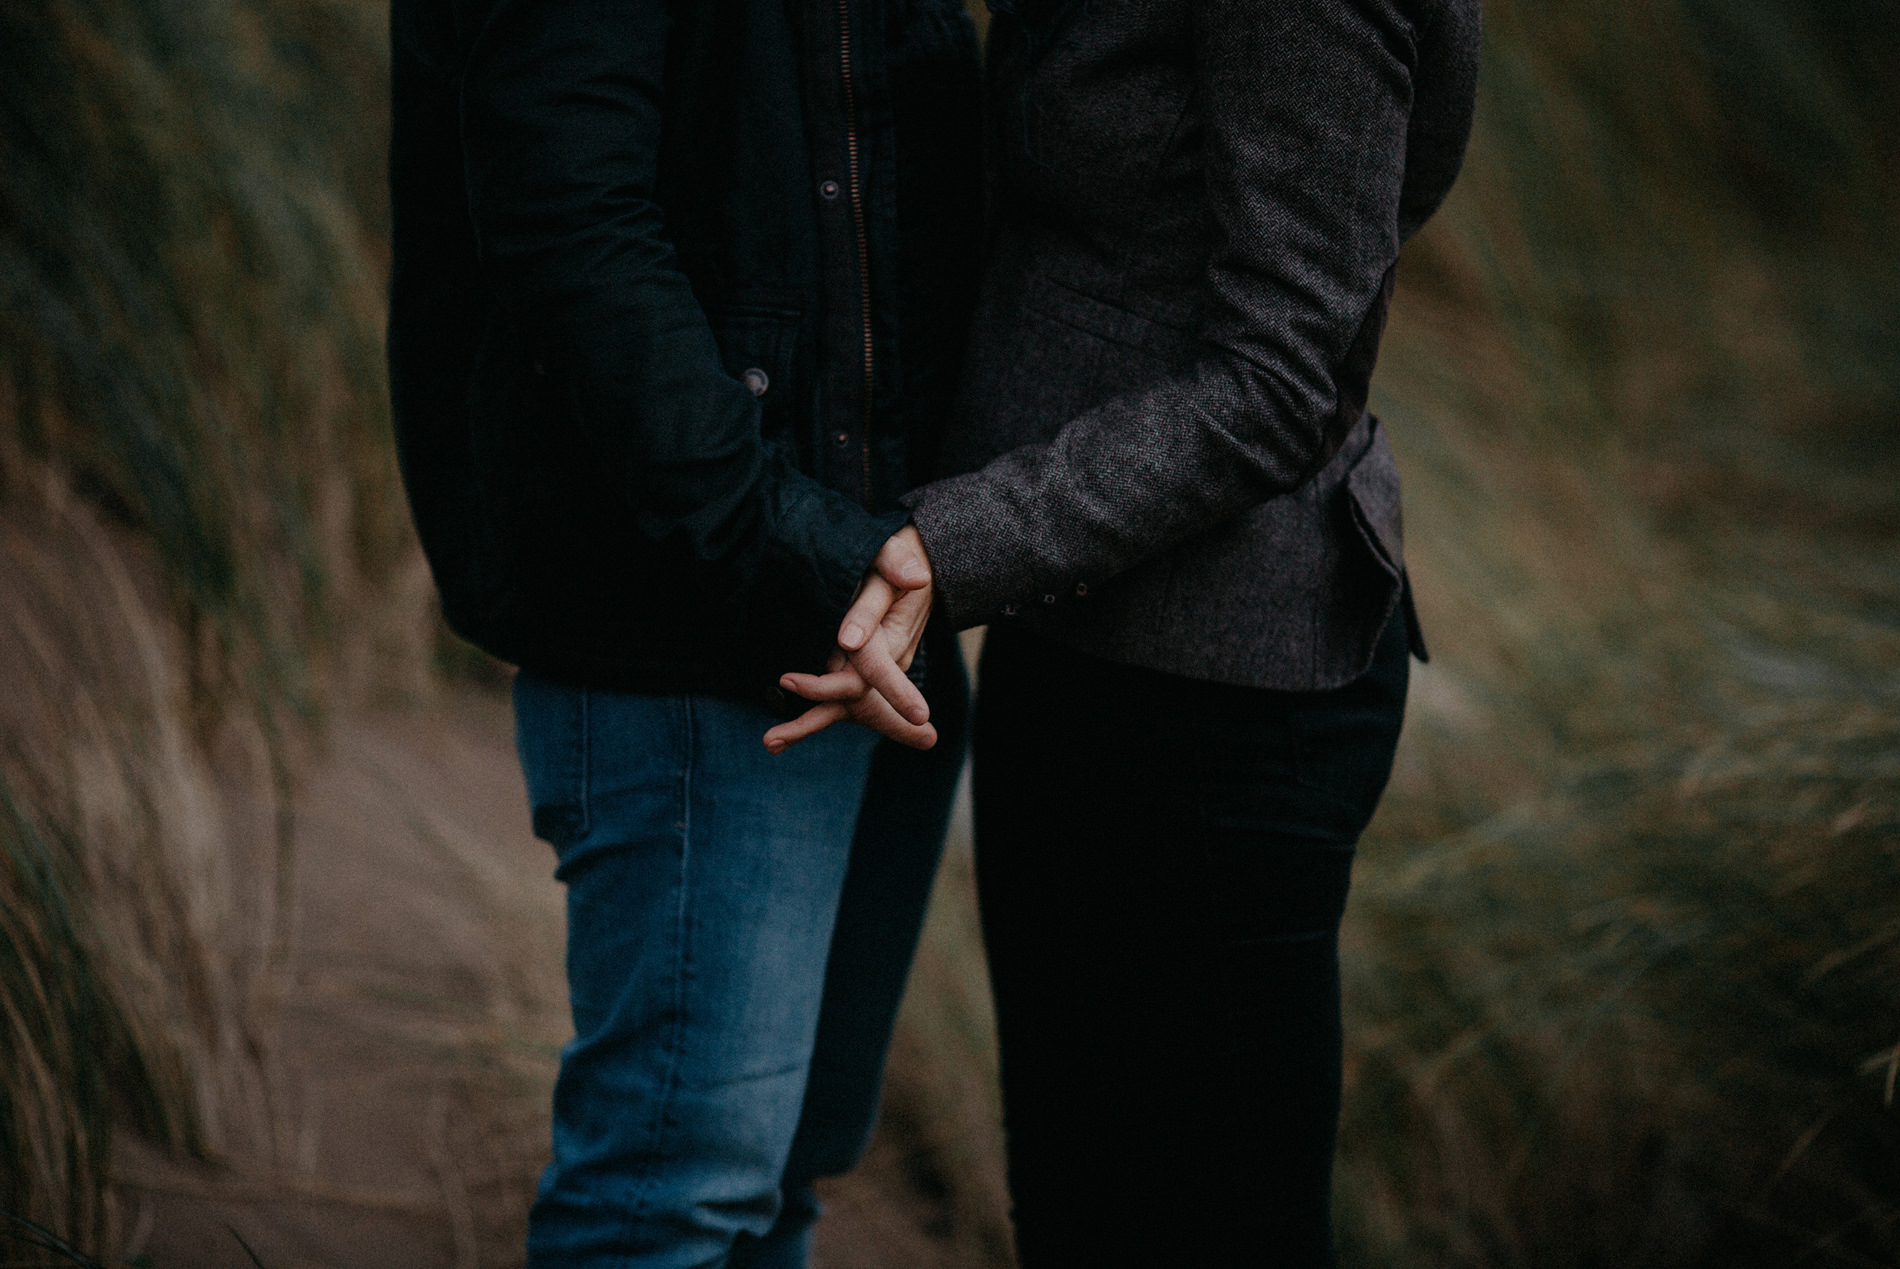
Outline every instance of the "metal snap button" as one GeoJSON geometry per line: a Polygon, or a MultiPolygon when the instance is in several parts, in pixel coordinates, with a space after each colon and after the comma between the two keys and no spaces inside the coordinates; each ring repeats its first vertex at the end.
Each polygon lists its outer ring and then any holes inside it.
{"type": "Polygon", "coordinates": [[[746,370],[742,377],[744,383],[755,397],[763,396],[768,389],[770,384],[769,376],[762,369],[755,367],[746,370]]]}
{"type": "Polygon", "coordinates": [[[828,200],[834,199],[840,194],[840,185],[834,180],[825,180],[818,189],[822,197],[828,200]]]}
{"type": "Polygon", "coordinates": [[[1056,601],[1056,596],[1052,593],[1047,593],[1042,598],[1042,602],[1046,605],[1053,605],[1056,601]]]}
{"type": "Polygon", "coordinates": [[[1077,583],[1075,590],[1075,594],[1079,597],[1084,597],[1089,593],[1087,583],[1077,583]]]}
{"type": "Polygon", "coordinates": [[[834,435],[833,440],[834,445],[841,448],[847,446],[850,442],[851,437],[849,431],[839,431],[834,435]]]}

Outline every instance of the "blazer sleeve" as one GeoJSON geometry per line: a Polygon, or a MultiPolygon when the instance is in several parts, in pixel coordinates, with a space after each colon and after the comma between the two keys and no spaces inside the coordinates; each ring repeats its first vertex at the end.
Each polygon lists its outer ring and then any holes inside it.
{"type": "Polygon", "coordinates": [[[1409,5],[1393,0],[1190,0],[1192,48],[1207,204],[1216,232],[1205,279],[1213,300],[1198,359],[1187,371],[1071,419],[1051,441],[1011,450],[975,472],[928,485],[906,498],[932,558],[939,594],[950,619],[961,626],[981,622],[1010,603],[1100,582],[1253,506],[1297,489],[1336,453],[1362,409],[1400,245],[1400,209],[1419,45],[1409,5]]]}
{"type": "Polygon", "coordinates": [[[837,622],[883,541],[907,520],[903,512],[876,516],[797,470],[788,456],[762,441],[759,406],[749,389],[724,372],[707,318],[678,264],[656,196],[670,0],[455,0],[467,52],[460,92],[460,121],[467,192],[484,277],[530,337],[562,389],[587,447],[624,498],[637,532],[681,559],[706,601],[734,626],[772,627],[789,615],[837,622]]]}

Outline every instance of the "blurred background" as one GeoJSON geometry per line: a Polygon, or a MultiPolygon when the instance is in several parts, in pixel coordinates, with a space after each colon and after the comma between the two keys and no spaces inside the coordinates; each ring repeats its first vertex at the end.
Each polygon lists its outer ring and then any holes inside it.
{"type": "MultiPolygon", "coordinates": [[[[1868,0],[1490,0],[1476,137],[1458,190],[1408,254],[1374,394],[1405,474],[1409,553],[1434,662],[1419,670],[1396,775],[1361,855],[1346,926],[1347,1102],[1336,1183],[1347,1264],[1462,1267],[1900,1265],[1900,137],[1900,7],[1868,0]]],[[[517,1265],[564,1018],[559,894],[522,808],[500,671],[443,633],[395,479],[379,339],[387,266],[385,10],[373,0],[10,0],[0,8],[0,1206],[14,1235],[116,1265],[517,1265]]],[[[822,1267],[1008,1265],[993,1047],[964,826],[957,829],[904,1011],[881,1130],[865,1168],[831,1188],[822,1267]]]]}

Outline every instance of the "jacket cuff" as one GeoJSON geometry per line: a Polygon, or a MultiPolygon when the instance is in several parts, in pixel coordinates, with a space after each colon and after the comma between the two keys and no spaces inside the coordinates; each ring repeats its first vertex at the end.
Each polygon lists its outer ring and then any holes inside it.
{"type": "Polygon", "coordinates": [[[828,633],[833,636],[883,545],[912,519],[909,510],[899,509],[872,515],[839,497],[808,500],[805,509],[812,557],[817,565],[820,612],[832,622],[828,633]]]}
{"type": "Polygon", "coordinates": [[[1019,597],[1023,589],[996,564],[1020,554],[1012,538],[1018,535],[1013,518],[999,514],[979,472],[935,482],[906,494],[900,501],[910,509],[911,520],[922,538],[932,567],[936,617],[958,630],[984,624],[1019,597]]]}
{"type": "Polygon", "coordinates": [[[770,652],[773,676],[788,668],[820,668],[835,643],[840,623],[882,545],[908,521],[909,513],[902,510],[873,514],[831,490],[813,489],[796,499],[774,525],[759,567],[758,599],[747,622],[747,638],[770,652]]]}

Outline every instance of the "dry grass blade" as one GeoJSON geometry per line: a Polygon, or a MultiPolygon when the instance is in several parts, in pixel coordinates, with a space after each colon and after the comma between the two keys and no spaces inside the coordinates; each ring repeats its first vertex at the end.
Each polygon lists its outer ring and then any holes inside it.
{"type": "Polygon", "coordinates": [[[102,1263],[88,1256],[47,1228],[31,1220],[6,1212],[0,1212],[0,1219],[6,1220],[8,1237],[53,1254],[62,1263],[80,1266],[84,1269],[106,1269],[102,1263]]]}
{"type": "Polygon", "coordinates": [[[227,1225],[227,1229],[256,1269],[265,1269],[263,1262],[251,1247],[235,1229],[227,1225]]]}
{"type": "Polygon", "coordinates": [[[1890,1051],[1875,1056],[1862,1065],[1860,1074],[1867,1075],[1885,1070],[1885,1084],[1883,1098],[1884,1108],[1893,1109],[1896,1086],[1896,1077],[1900,1077],[1900,1044],[1896,1044],[1890,1051]]]}

